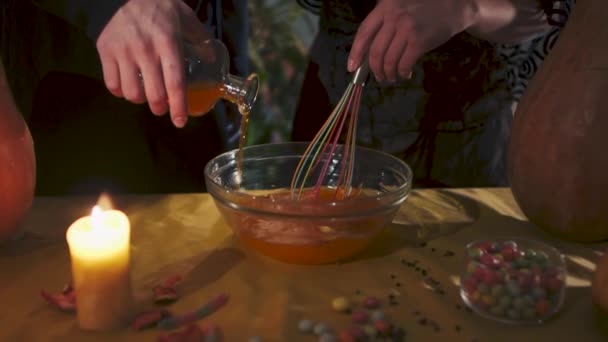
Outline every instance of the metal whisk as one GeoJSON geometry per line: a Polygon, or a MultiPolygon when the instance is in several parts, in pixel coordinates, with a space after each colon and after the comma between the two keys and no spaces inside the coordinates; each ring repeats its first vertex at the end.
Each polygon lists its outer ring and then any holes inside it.
{"type": "Polygon", "coordinates": [[[307,199],[319,197],[323,183],[331,164],[335,162],[334,155],[344,126],[348,125],[338,177],[335,187],[334,199],[339,198],[346,198],[350,195],[352,188],[352,181],[355,156],[357,120],[362,90],[369,74],[369,66],[364,62],[355,72],[351,81],[341,99],[317,134],[306,149],[293,175],[291,186],[291,195],[294,200],[301,198],[309,178],[321,167],[317,180],[310,194],[305,195],[307,199]]]}

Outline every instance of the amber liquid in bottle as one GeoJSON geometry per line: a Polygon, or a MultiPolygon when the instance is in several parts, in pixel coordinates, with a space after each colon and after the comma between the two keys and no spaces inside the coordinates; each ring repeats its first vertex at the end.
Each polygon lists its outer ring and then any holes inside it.
{"type": "Polygon", "coordinates": [[[189,116],[202,116],[211,110],[224,93],[223,85],[221,83],[213,81],[198,81],[189,85],[187,89],[187,103],[189,116]]]}

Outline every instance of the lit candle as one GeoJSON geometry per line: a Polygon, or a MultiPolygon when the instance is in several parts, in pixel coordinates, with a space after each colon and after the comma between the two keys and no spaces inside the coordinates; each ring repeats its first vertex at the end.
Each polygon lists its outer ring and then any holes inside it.
{"type": "Polygon", "coordinates": [[[132,301],[130,275],[130,222],[125,214],[117,210],[104,210],[100,200],[100,204],[94,207],[90,216],[79,218],[68,228],[66,236],[70,252],[73,284],[76,295],[78,324],[81,328],[89,330],[111,330],[124,326],[130,318],[132,301]]]}

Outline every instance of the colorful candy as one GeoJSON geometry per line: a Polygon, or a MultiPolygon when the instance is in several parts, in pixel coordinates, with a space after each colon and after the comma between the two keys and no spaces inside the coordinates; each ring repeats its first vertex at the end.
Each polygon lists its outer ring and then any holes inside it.
{"type": "MultiPolygon", "coordinates": [[[[223,333],[219,326],[214,324],[210,324],[212,325],[207,325],[203,326],[202,330],[204,334],[204,342],[220,342],[224,340],[223,335],[223,333]]],[[[189,341],[193,341],[191,340],[186,340],[189,341]]]]}
{"type": "Polygon", "coordinates": [[[326,333],[330,333],[331,331],[331,329],[327,324],[323,323],[316,323],[312,329],[314,334],[319,336],[322,335],[326,333]]]}
{"type": "Polygon", "coordinates": [[[373,321],[384,320],[386,317],[385,313],[383,311],[379,310],[376,310],[371,313],[371,320],[373,321]]]}
{"type": "Polygon", "coordinates": [[[66,284],[63,289],[61,293],[50,293],[41,289],[40,293],[44,300],[48,302],[51,305],[63,311],[70,312],[76,312],[76,297],[75,292],[73,288],[70,284],[66,284]]]}
{"type": "Polygon", "coordinates": [[[356,339],[349,330],[345,330],[341,331],[338,338],[340,342],[355,342],[356,340],[356,339]]]}
{"type": "Polygon", "coordinates": [[[369,315],[367,312],[363,311],[354,311],[351,317],[353,323],[360,324],[364,324],[368,322],[369,320],[369,315]]]}
{"type": "Polygon", "coordinates": [[[177,300],[178,296],[176,288],[178,284],[182,281],[182,277],[178,275],[175,275],[170,277],[152,289],[154,301],[155,303],[163,305],[172,303],[177,300]]]}
{"type": "Polygon", "coordinates": [[[350,335],[354,337],[356,341],[359,341],[365,338],[366,335],[364,331],[360,326],[354,325],[349,328],[350,335]]]}
{"type": "MultiPolygon", "coordinates": [[[[332,310],[343,313],[347,312],[351,313],[352,326],[339,332],[338,335],[334,335],[329,329],[321,334],[319,334],[319,322],[314,326],[313,330],[318,337],[320,342],[329,342],[338,341],[342,342],[375,341],[379,338],[383,340],[390,338],[391,341],[403,341],[405,337],[405,330],[398,328],[391,323],[383,311],[379,309],[382,303],[378,298],[371,296],[367,296],[361,303],[351,304],[346,297],[337,297],[332,300],[331,304],[332,310]],[[354,306],[358,308],[353,310],[354,306]]],[[[389,305],[390,299],[401,294],[397,292],[389,294],[389,305]]],[[[396,275],[391,275],[392,280],[396,278],[396,275]]],[[[307,332],[309,328],[307,325],[307,332]]]]}
{"type": "Polygon", "coordinates": [[[303,333],[311,333],[313,330],[314,324],[315,323],[308,319],[303,319],[298,322],[298,330],[303,333]]]}
{"type": "Polygon", "coordinates": [[[344,297],[337,297],[332,300],[331,305],[334,310],[338,312],[346,312],[350,310],[350,303],[348,299],[344,297]]]}
{"type": "Polygon", "coordinates": [[[383,320],[377,320],[379,321],[375,321],[373,325],[374,325],[375,330],[381,335],[386,335],[390,333],[391,327],[391,326],[387,321],[383,320]]]}
{"type": "Polygon", "coordinates": [[[379,307],[380,305],[380,301],[378,298],[371,296],[364,298],[363,305],[368,309],[375,309],[379,307]]]}
{"type": "Polygon", "coordinates": [[[145,311],[137,315],[135,319],[132,324],[132,328],[137,331],[156,326],[158,322],[162,320],[171,316],[170,312],[164,309],[154,309],[152,310],[145,311]]]}
{"type": "Polygon", "coordinates": [[[169,330],[174,329],[180,326],[190,324],[202,319],[214,313],[227,304],[229,298],[226,294],[221,294],[199,308],[195,310],[179,316],[171,316],[162,320],[158,322],[158,327],[165,330],[169,330]]]}
{"type": "Polygon", "coordinates": [[[461,285],[463,298],[472,308],[499,319],[537,321],[541,321],[557,310],[563,298],[565,270],[561,264],[555,265],[545,250],[534,248],[522,248],[525,242],[519,244],[514,241],[488,241],[477,243],[470,247],[467,254],[466,268],[462,278],[461,285]]]}
{"type": "Polygon", "coordinates": [[[209,342],[216,341],[221,341],[217,339],[211,340],[204,330],[197,325],[193,324],[186,326],[182,331],[175,331],[171,333],[167,334],[161,334],[156,341],[161,342],[170,342],[193,341],[209,342]]]}
{"type": "Polygon", "coordinates": [[[368,325],[370,324],[363,326],[363,331],[365,332],[366,336],[373,340],[377,335],[378,333],[376,329],[373,325],[368,325]]]}
{"type": "Polygon", "coordinates": [[[336,336],[331,333],[326,333],[328,332],[321,334],[319,337],[319,342],[336,342],[337,340],[336,336]]]}

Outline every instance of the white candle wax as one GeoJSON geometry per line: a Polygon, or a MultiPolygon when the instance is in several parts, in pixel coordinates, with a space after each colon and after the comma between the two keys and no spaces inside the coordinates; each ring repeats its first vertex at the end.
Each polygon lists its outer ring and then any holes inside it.
{"type": "Polygon", "coordinates": [[[130,224],[127,216],[119,210],[103,210],[96,206],[90,216],[80,218],[68,228],[66,236],[69,248],[71,259],[73,285],[76,293],[78,323],[81,328],[89,330],[111,330],[124,326],[131,315],[130,249],[130,224]]]}

